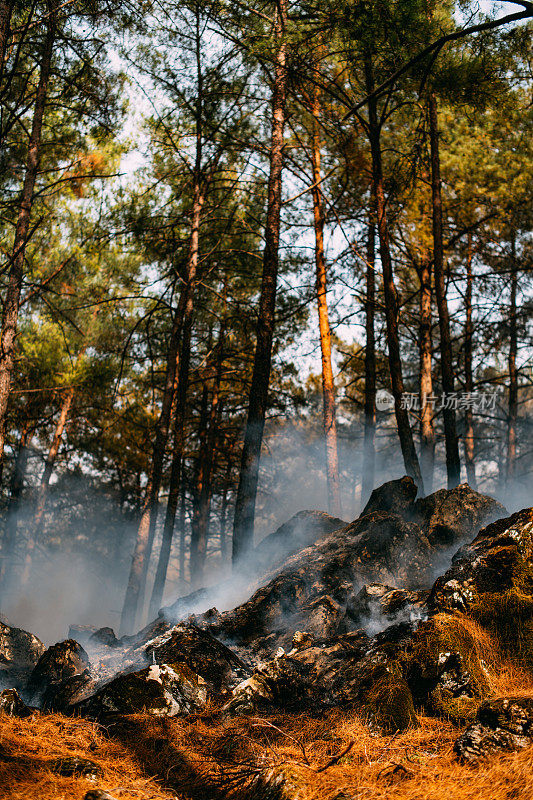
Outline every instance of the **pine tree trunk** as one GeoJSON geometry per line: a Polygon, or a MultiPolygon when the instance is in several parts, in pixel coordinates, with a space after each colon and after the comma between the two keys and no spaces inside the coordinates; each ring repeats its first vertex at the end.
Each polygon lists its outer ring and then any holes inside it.
{"type": "MultiPolygon", "coordinates": [[[[222,562],[225,563],[227,556],[227,546],[226,525],[228,501],[228,481],[226,481],[223,486],[221,502],[220,523],[219,533],[221,558],[222,562]]],[[[228,465],[228,473],[232,472],[228,465]]]]}
{"type": "Polygon", "coordinates": [[[253,372],[249,398],[248,414],[242,454],[240,474],[235,506],[232,555],[234,563],[248,551],[253,542],[256,498],[258,485],[260,456],[267,407],[275,316],[275,307],[279,258],[279,244],[286,92],[287,88],[286,45],[283,39],[286,15],[286,0],[280,0],[276,17],[275,32],[278,47],[275,60],[275,70],[272,103],[272,125],[267,214],[261,293],[260,298],[253,372]]]}
{"type": "Polygon", "coordinates": [[[313,171],[313,187],[312,191],[314,219],[315,241],[316,284],[322,368],[323,411],[328,499],[328,512],[337,517],[341,516],[341,505],[338,456],[335,391],[331,353],[331,334],[329,320],[327,297],[327,272],[324,248],[324,222],[323,199],[320,183],[321,176],[320,99],[319,88],[315,83],[312,109],[313,119],[312,161],[313,171]]]}
{"type": "Polygon", "coordinates": [[[2,476],[6,431],[6,419],[10,393],[22,282],[24,269],[26,243],[28,239],[35,184],[39,171],[42,129],[52,57],[53,48],[56,32],[55,14],[51,13],[48,18],[48,26],[42,55],[38,88],[36,94],[28,152],[26,170],[17,222],[6,296],[4,301],[2,327],[0,335],[0,482],[2,476]]]}
{"type": "Polygon", "coordinates": [[[375,462],[376,403],[376,361],[375,338],[375,230],[372,210],[369,216],[366,261],[365,329],[366,333],[365,359],[364,363],[365,377],[364,413],[365,417],[364,430],[364,450],[361,495],[361,501],[365,504],[374,488],[375,462]]]}
{"type": "Polygon", "coordinates": [[[205,446],[201,449],[199,478],[197,487],[198,491],[198,503],[196,509],[196,518],[193,522],[193,530],[196,536],[195,548],[191,547],[191,580],[193,587],[201,584],[206,560],[211,505],[213,461],[221,408],[220,401],[220,391],[222,375],[224,336],[224,329],[222,325],[217,347],[216,366],[216,374],[214,380],[207,434],[205,438],[205,446]]]}
{"type": "Polygon", "coordinates": [[[508,361],[509,383],[507,446],[506,481],[509,485],[515,477],[516,469],[517,447],[518,386],[516,361],[518,345],[517,314],[517,289],[518,281],[516,259],[516,248],[514,232],[511,244],[511,286],[509,316],[510,336],[508,361]]]}
{"type": "MultiPolygon", "coordinates": [[[[467,249],[465,308],[464,358],[465,378],[465,390],[467,394],[472,394],[473,390],[473,332],[472,309],[472,290],[473,286],[472,265],[472,236],[469,232],[467,249]]],[[[471,407],[467,406],[465,414],[465,434],[464,445],[467,480],[472,489],[477,490],[477,483],[475,467],[475,458],[473,412],[471,407]]]]}
{"type": "Polygon", "coordinates": [[[191,587],[197,588],[198,572],[198,561],[199,533],[198,524],[200,495],[202,490],[203,480],[203,461],[207,437],[208,423],[208,387],[206,382],[204,382],[200,407],[199,426],[198,432],[199,442],[198,454],[195,460],[195,465],[193,489],[193,501],[191,525],[191,535],[189,556],[191,587]]]}
{"type": "Polygon", "coordinates": [[[433,394],[432,369],[432,298],[431,275],[431,262],[429,256],[424,256],[418,270],[420,282],[419,320],[419,381],[421,414],[420,418],[421,466],[426,494],[432,493],[434,469],[435,437],[432,403],[430,399],[433,394]]]}
{"type": "MultiPolygon", "coordinates": [[[[180,355],[180,362],[175,412],[170,483],[161,545],[149,609],[149,617],[155,616],[162,602],[173,538],[176,513],[182,485],[183,453],[186,402],[189,378],[192,323],[192,303],[188,308],[188,317],[186,321],[180,355]]],[[[184,566],[180,566],[180,575],[182,579],[184,566]]],[[[184,552],[180,551],[180,559],[184,557],[184,552]]],[[[182,504],[184,504],[184,495],[182,490],[182,504]]],[[[182,528],[184,532],[184,523],[182,528]]]]}
{"type": "Polygon", "coordinates": [[[11,19],[15,4],[14,0],[0,0],[0,90],[1,90],[3,78],[5,61],[7,54],[7,50],[10,34],[11,19]]]}
{"type": "Polygon", "coordinates": [[[185,562],[186,548],[185,544],[186,522],[186,494],[185,471],[185,459],[182,460],[180,475],[180,505],[179,526],[178,524],[180,538],[179,539],[179,574],[180,590],[185,584],[185,562]]]}
{"type": "MultiPolygon", "coordinates": [[[[445,400],[454,394],[454,384],[453,361],[449,315],[446,293],[444,265],[442,222],[442,207],[437,103],[434,93],[429,94],[429,109],[432,183],[434,266],[435,290],[439,319],[442,387],[445,400]]],[[[455,408],[449,407],[445,401],[443,415],[446,451],[446,462],[449,490],[460,483],[460,463],[456,425],[456,415],[455,408]]]]}
{"type": "Polygon", "coordinates": [[[23,568],[20,580],[22,586],[26,585],[30,575],[34,549],[42,533],[44,525],[44,516],[50,483],[63,435],[68,424],[70,412],[75,394],[75,387],[70,387],[66,392],[62,403],[53,438],[46,459],[37,494],[32,529],[27,542],[23,568]]]}
{"type": "MultiPolygon", "coordinates": [[[[373,184],[383,277],[387,331],[388,356],[398,433],[406,472],[413,478],[421,493],[424,491],[422,478],[407,409],[402,407],[402,397],[404,390],[398,328],[399,310],[392,263],[384,187],[379,123],[375,98],[369,98],[369,135],[372,158],[373,184]]],[[[369,95],[374,91],[374,79],[371,58],[366,58],[365,63],[366,88],[369,95]]]]}
{"type": "Polygon", "coordinates": [[[187,299],[187,287],[182,289],[174,316],[168,352],[164,387],[160,414],[156,426],[149,476],[144,496],[141,514],[122,613],[120,629],[122,633],[130,632],[134,627],[138,609],[141,604],[157,519],[157,509],[163,470],[164,457],[168,436],[175,386],[178,350],[183,327],[183,320],[187,299]]]}
{"type": "Polygon", "coordinates": [[[150,481],[136,540],[121,619],[120,631],[128,634],[134,627],[138,614],[142,609],[157,520],[157,511],[162,475],[163,462],[168,436],[174,391],[179,340],[182,332],[185,340],[185,329],[191,324],[197,271],[199,257],[200,227],[204,198],[204,190],[202,186],[203,119],[203,85],[200,43],[201,39],[199,11],[196,13],[196,65],[197,77],[195,149],[195,160],[193,172],[191,230],[186,271],[186,284],[179,299],[185,299],[182,314],[176,316],[167,364],[167,370],[161,415],[156,432],[150,481]]]}

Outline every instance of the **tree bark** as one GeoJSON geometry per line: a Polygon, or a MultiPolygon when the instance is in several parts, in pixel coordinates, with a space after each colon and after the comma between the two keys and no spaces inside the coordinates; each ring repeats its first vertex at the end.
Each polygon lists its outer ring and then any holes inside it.
{"type": "Polygon", "coordinates": [[[208,406],[209,394],[207,382],[204,382],[202,393],[199,424],[199,444],[198,455],[195,462],[193,497],[193,506],[191,524],[191,535],[189,557],[191,588],[197,588],[200,577],[200,571],[199,562],[201,557],[199,553],[200,541],[200,533],[198,524],[200,499],[204,477],[204,460],[208,430],[208,406]]]}
{"type": "Polygon", "coordinates": [[[425,489],[426,493],[431,493],[433,484],[434,468],[435,438],[432,401],[428,399],[433,396],[432,367],[432,298],[431,275],[431,261],[429,256],[424,254],[418,269],[420,283],[419,320],[419,381],[421,414],[420,418],[421,466],[425,489]]]}
{"type": "Polygon", "coordinates": [[[324,215],[321,182],[320,102],[320,89],[316,83],[314,87],[312,115],[313,119],[312,159],[313,175],[313,187],[312,191],[315,239],[316,285],[322,367],[323,412],[328,500],[328,512],[337,517],[341,516],[341,506],[336,419],[336,405],[331,353],[331,334],[329,320],[327,297],[327,272],[324,248],[324,215]]]}
{"type": "Polygon", "coordinates": [[[514,231],[511,243],[511,285],[509,314],[510,336],[508,361],[509,383],[507,446],[506,483],[510,484],[515,477],[517,452],[517,427],[518,405],[518,387],[517,368],[516,364],[518,343],[517,308],[517,288],[518,282],[516,258],[516,248],[514,231]]]}
{"type": "MultiPolygon", "coordinates": [[[[188,310],[180,355],[180,362],[174,424],[173,446],[169,490],[161,545],[149,609],[149,616],[156,615],[162,601],[168,568],[174,531],[175,518],[179,499],[182,480],[184,434],[187,393],[189,378],[192,323],[192,297],[188,310]]],[[[180,551],[180,560],[185,554],[180,551]]],[[[182,577],[183,567],[180,571],[180,577],[182,577]]],[[[182,505],[184,500],[182,491],[182,505]]]]}
{"type": "MultiPolygon", "coordinates": [[[[442,387],[445,401],[453,395],[454,385],[453,361],[449,315],[446,293],[443,246],[441,180],[440,171],[439,137],[437,103],[434,93],[430,93],[429,105],[432,186],[434,265],[435,289],[439,319],[442,387]]],[[[448,488],[453,488],[460,483],[460,463],[456,425],[456,411],[445,402],[443,410],[448,488]]]]}
{"type": "MultiPolygon", "coordinates": [[[[375,462],[376,403],[376,361],[375,338],[375,227],[372,209],[369,216],[366,261],[365,329],[366,333],[365,360],[364,359],[365,380],[364,413],[365,417],[364,430],[364,447],[361,500],[365,504],[374,488],[375,462]]],[[[373,196],[370,203],[374,205],[373,196]]]]}
{"type": "Polygon", "coordinates": [[[227,558],[227,545],[226,526],[228,502],[229,479],[231,472],[231,464],[228,462],[227,478],[223,485],[221,502],[220,525],[219,531],[221,559],[224,564],[227,558]]]}
{"type": "Polygon", "coordinates": [[[182,459],[180,475],[180,508],[179,523],[178,527],[180,536],[179,541],[179,572],[180,590],[185,584],[185,543],[186,521],[186,493],[185,470],[185,459],[182,459]]]}
{"type": "Polygon", "coordinates": [[[200,42],[201,38],[199,12],[196,14],[196,57],[197,87],[195,121],[195,159],[193,171],[191,230],[186,272],[186,285],[179,299],[184,298],[184,306],[183,315],[176,316],[171,343],[167,364],[167,373],[161,415],[156,434],[152,464],[152,474],[149,483],[150,491],[147,495],[138,531],[121,618],[120,630],[124,633],[130,632],[135,625],[137,615],[142,609],[148,571],[155,533],[158,503],[164,457],[168,436],[174,389],[179,341],[182,332],[185,339],[185,329],[192,319],[193,303],[199,255],[199,240],[201,218],[204,201],[204,190],[202,184],[203,124],[203,83],[200,42]]]}
{"type": "Polygon", "coordinates": [[[47,27],[41,62],[39,80],[35,100],[25,175],[20,206],[17,221],[6,296],[4,302],[2,326],[0,337],[0,482],[2,477],[6,431],[6,421],[11,385],[21,292],[24,268],[25,250],[28,239],[35,184],[39,171],[41,148],[41,137],[56,29],[55,13],[49,13],[47,27]]]}
{"type": "Polygon", "coordinates": [[[10,33],[11,19],[15,4],[14,0],[0,0],[0,90],[1,88],[3,79],[4,69],[10,33]]]}
{"type": "Polygon", "coordinates": [[[286,44],[283,37],[287,12],[285,0],[279,0],[275,26],[275,34],[277,42],[272,103],[272,125],[267,213],[261,293],[260,298],[253,372],[249,398],[248,412],[234,516],[232,557],[234,564],[247,552],[253,543],[255,512],[261,449],[267,407],[272,351],[279,256],[279,243],[286,93],[287,89],[286,44]]]}
{"type": "Polygon", "coordinates": [[[196,535],[196,548],[191,547],[191,580],[193,587],[200,584],[203,578],[206,557],[211,507],[212,485],[212,477],[215,447],[221,410],[220,399],[220,391],[222,376],[224,337],[224,327],[221,326],[216,359],[216,373],[214,377],[209,421],[205,441],[205,446],[201,455],[199,477],[197,486],[198,492],[198,503],[196,509],[197,514],[193,530],[196,535]]]}
{"type": "Polygon", "coordinates": [[[157,519],[157,508],[162,477],[164,456],[169,432],[170,418],[174,394],[178,351],[183,325],[184,310],[187,302],[187,287],[183,287],[174,315],[167,357],[166,372],[160,413],[156,426],[149,476],[145,492],[137,535],[122,613],[120,631],[128,634],[134,627],[141,596],[144,592],[144,587],[157,519]]]}
{"type": "MultiPolygon", "coordinates": [[[[473,331],[472,308],[472,290],[473,286],[472,265],[472,234],[468,233],[467,245],[466,280],[465,305],[464,360],[465,376],[465,392],[471,395],[473,391],[473,331]]],[[[464,445],[467,480],[472,489],[477,490],[477,483],[475,467],[475,458],[473,412],[471,406],[467,406],[465,414],[465,432],[464,445]]]]}
{"type": "MultiPolygon", "coordinates": [[[[398,433],[406,472],[411,476],[419,488],[420,492],[424,491],[420,467],[415,447],[407,409],[402,406],[402,397],[404,390],[398,327],[399,312],[390,247],[386,202],[384,187],[380,136],[382,127],[378,120],[376,98],[371,96],[368,103],[369,111],[369,136],[372,158],[373,184],[383,277],[387,332],[388,356],[398,433]]],[[[374,89],[374,78],[371,58],[367,57],[365,63],[366,89],[370,96],[374,89]]]]}

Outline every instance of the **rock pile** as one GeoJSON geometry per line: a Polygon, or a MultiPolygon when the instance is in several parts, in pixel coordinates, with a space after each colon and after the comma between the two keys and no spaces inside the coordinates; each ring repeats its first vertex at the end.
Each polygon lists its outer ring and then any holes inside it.
{"type": "Polygon", "coordinates": [[[0,686],[20,686],[27,678],[46,649],[43,643],[33,634],[15,627],[11,627],[0,619],[0,686]]]}
{"type": "Polygon", "coordinates": [[[503,751],[520,750],[533,744],[533,697],[513,697],[487,701],[480,706],[477,713],[477,721],[468,727],[455,743],[454,749],[460,760],[468,762],[476,762],[490,755],[503,751]]]}
{"type": "Polygon", "coordinates": [[[526,746],[533,735],[531,701],[519,697],[488,701],[487,659],[491,658],[476,638],[475,624],[496,637],[502,649],[528,669],[533,669],[533,509],[507,517],[502,505],[464,485],[417,500],[415,484],[407,477],[375,489],[361,517],[349,524],[319,512],[301,512],[256,547],[254,569],[250,571],[248,599],[229,611],[207,610],[211,593],[202,589],[162,610],[158,618],[135,636],[118,640],[110,629],[71,628],[72,638],[45,650],[35,637],[5,626],[12,650],[0,643],[0,652],[25,700],[41,703],[42,707],[97,718],[116,713],[144,713],[172,716],[195,712],[211,700],[229,715],[260,712],[275,708],[302,710],[338,706],[355,708],[372,726],[390,732],[417,724],[416,713],[420,709],[470,725],[455,745],[458,757],[470,761],[496,749],[526,746]]]}

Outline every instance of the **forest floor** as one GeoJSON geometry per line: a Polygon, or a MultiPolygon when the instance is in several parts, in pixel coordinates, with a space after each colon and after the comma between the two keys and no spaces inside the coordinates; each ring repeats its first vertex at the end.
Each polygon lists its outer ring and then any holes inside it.
{"type": "Polygon", "coordinates": [[[123,717],[106,726],[55,714],[36,714],[24,720],[0,714],[0,798],[9,800],[83,800],[87,791],[95,788],[107,791],[117,800],[216,800],[223,797],[237,800],[274,798],[280,800],[464,800],[530,800],[533,796],[533,748],[494,758],[477,767],[459,764],[454,758],[453,743],[461,729],[446,721],[420,716],[418,727],[396,735],[376,735],[354,714],[336,709],[321,715],[281,714],[266,717],[223,719],[216,708],[181,720],[141,715],[123,717]],[[103,770],[96,781],[53,774],[51,761],[69,756],[88,758],[103,770]],[[252,783],[260,777],[269,776],[268,787],[252,783]],[[279,791],[273,791],[272,776],[280,776],[279,791]]]}

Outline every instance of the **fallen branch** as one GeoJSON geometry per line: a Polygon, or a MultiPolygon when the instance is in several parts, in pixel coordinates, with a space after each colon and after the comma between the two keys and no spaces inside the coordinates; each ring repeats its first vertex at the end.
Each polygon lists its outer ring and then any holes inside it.
{"type": "Polygon", "coordinates": [[[262,725],[268,727],[272,728],[280,733],[298,745],[302,752],[305,763],[310,768],[310,762],[307,755],[305,748],[303,744],[299,739],[284,731],[269,721],[258,718],[255,718],[255,725],[252,727],[258,727],[262,725]]]}
{"type": "Polygon", "coordinates": [[[348,754],[354,745],[354,741],[350,741],[346,747],[338,754],[329,759],[324,765],[312,771],[319,773],[323,772],[330,767],[338,763],[344,756],[348,754]]]}

